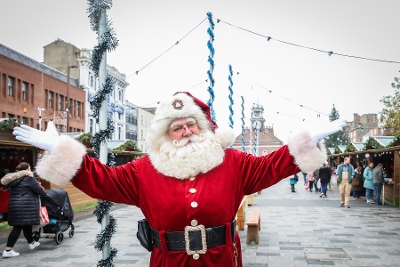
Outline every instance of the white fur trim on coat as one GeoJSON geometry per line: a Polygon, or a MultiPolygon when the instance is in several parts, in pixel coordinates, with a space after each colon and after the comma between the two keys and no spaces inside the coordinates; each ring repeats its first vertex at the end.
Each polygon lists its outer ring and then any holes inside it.
{"type": "Polygon", "coordinates": [[[75,176],[83,161],[83,157],[86,153],[86,149],[84,145],[68,136],[61,136],[58,144],[53,148],[51,152],[46,151],[43,157],[40,161],[36,167],[36,171],[41,178],[60,186],[66,185],[75,176]]]}
{"type": "Polygon", "coordinates": [[[304,131],[291,137],[288,142],[288,148],[290,153],[294,158],[296,163],[302,172],[312,172],[322,166],[326,160],[327,156],[326,150],[322,142],[315,143],[311,137],[310,133],[308,131],[304,131]]]}

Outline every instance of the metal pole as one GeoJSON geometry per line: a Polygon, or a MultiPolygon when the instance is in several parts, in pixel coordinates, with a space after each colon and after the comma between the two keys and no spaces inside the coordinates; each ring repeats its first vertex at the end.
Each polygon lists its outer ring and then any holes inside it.
{"type": "Polygon", "coordinates": [[[70,69],[73,68],[79,68],[76,66],[67,66],[67,105],[66,109],[67,115],[67,127],[66,132],[70,131],[69,130],[69,121],[70,103],[70,73],[70,69]]]}
{"type": "MultiPolygon", "coordinates": [[[[99,114],[99,126],[100,130],[107,130],[108,107],[107,102],[107,98],[102,102],[99,114]]],[[[100,64],[99,69],[99,81],[101,86],[105,84],[107,75],[107,54],[103,52],[103,57],[100,64]]],[[[101,42],[101,36],[103,36],[107,28],[107,22],[106,11],[102,10],[100,14],[99,25],[98,29],[99,43],[101,42]]],[[[99,159],[102,163],[106,164],[108,160],[108,150],[106,140],[100,144],[99,159]]],[[[111,251],[111,243],[106,243],[103,248],[102,253],[103,260],[107,259],[110,255],[111,251]]],[[[101,229],[104,231],[109,223],[110,219],[109,211],[103,217],[101,221],[101,229]]]]}
{"type": "Polygon", "coordinates": [[[42,111],[46,109],[38,107],[39,115],[39,128],[40,132],[42,129],[42,124],[41,126],[42,120],[42,111]]]}

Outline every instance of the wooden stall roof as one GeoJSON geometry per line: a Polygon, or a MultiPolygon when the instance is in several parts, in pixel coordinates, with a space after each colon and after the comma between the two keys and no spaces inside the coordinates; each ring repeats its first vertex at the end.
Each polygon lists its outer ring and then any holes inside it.
{"type": "Polygon", "coordinates": [[[390,147],[375,149],[369,149],[360,151],[348,152],[339,153],[330,155],[330,157],[347,156],[363,154],[369,153],[367,154],[386,152],[393,151],[397,151],[397,153],[400,153],[400,146],[392,146],[394,147],[390,147]]]}

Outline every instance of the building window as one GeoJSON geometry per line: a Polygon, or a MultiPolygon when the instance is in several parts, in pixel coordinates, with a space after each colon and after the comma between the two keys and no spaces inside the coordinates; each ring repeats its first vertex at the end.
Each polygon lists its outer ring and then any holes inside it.
{"type": "Polygon", "coordinates": [[[64,96],[60,95],[59,94],[58,101],[58,110],[61,111],[63,110],[64,106],[64,96]]]}
{"type": "Polygon", "coordinates": [[[25,82],[22,83],[22,89],[21,87],[22,93],[22,100],[25,100],[26,102],[27,98],[27,92],[28,84],[25,82]]]}
{"type": "Polygon", "coordinates": [[[141,126],[143,126],[143,115],[141,115],[141,126]]]}
{"type": "Polygon", "coordinates": [[[77,101],[76,104],[76,116],[79,117],[80,117],[81,113],[80,114],[81,108],[81,104],[80,106],[81,103],[77,101]]]}
{"type": "Polygon", "coordinates": [[[122,118],[122,114],[120,113],[118,113],[118,119],[121,120],[122,118]]]}
{"type": "Polygon", "coordinates": [[[90,76],[90,87],[92,87],[93,89],[94,84],[94,80],[93,76],[90,76]]]}
{"type": "Polygon", "coordinates": [[[29,121],[28,122],[28,118],[24,117],[22,117],[22,122],[24,125],[28,125],[29,121]]]}
{"type": "Polygon", "coordinates": [[[49,108],[53,108],[53,103],[54,105],[53,101],[54,93],[53,92],[49,92],[48,96],[49,104],[48,102],[49,108]]]}
{"type": "Polygon", "coordinates": [[[119,101],[122,101],[122,93],[123,92],[119,91],[119,97],[118,95],[119,99],[118,97],[119,101]]]}
{"type": "Polygon", "coordinates": [[[8,94],[9,96],[13,96],[14,79],[15,78],[9,77],[8,77],[8,94]]]}
{"type": "Polygon", "coordinates": [[[118,127],[118,140],[121,140],[121,135],[122,131],[121,127],[118,127]]]}

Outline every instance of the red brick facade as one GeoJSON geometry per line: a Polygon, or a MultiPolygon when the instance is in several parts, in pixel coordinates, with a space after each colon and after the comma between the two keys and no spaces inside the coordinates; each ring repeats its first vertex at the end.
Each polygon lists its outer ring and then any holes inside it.
{"type": "MultiPolygon", "coordinates": [[[[38,107],[46,109],[42,113],[42,129],[46,129],[47,123],[54,117],[62,117],[62,111],[66,109],[67,91],[66,75],[59,72],[31,59],[11,50],[17,59],[15,60],[0,54],[0,118],[14,117],[20,122],[36,128],[39,122],[39,114],[38,107]],[[28,64],[20,63],[23,62],[28,64]]],[[[71,113],[69,119],[69,132],[83,132],[85,128],[85,92],[76,86],[77,81],[71,78],[70,92],[69,96],[70,100],[71,113]]]]}

